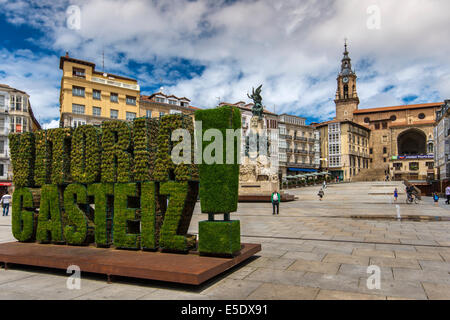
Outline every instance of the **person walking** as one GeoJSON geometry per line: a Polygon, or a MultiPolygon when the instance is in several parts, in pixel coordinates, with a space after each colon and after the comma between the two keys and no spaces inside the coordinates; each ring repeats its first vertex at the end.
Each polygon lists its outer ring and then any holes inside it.
{"type": "Polygon", "coordinates": [[[394,202],[397,202],[398,196],[398,192],[397,188],[395,188],[394,193],[394,202]]]}
{"type": "Polygon", "coordinates": [[[324,180],[323,183],[323,189],[326,189],[327,187],[326,180],[324,180]]]}
{"type": "Polygon", "coordinates": [[[278,193],[276,189],[272,194],[271,196],[271,200],[273,207],[273,215],[275,215],[275,207],[276,209],[276,214],[279,215],[279,204],[281,201],[281,197],[279,193],[278,193]]]}
{"type": "Polygon", "coordinates": [[[438,206],[439,204],[439,197],[437,193],[435,191],[433,194],[433,198],[435,206],[438,206]]]}
{"type": "Polygon", "coordinates": [[[6,194],[3,195],[0,201],[0,202],[3,206],[3,216],[8,216],[10,203],[11,203],[11,194],[10,196],[7,190],[6,194]]]}
{"type": "Polygon", "coordinates": [[[324,195],[324,193],[323,189],[320,189],[318,193],[319,199],[321,202],[324,195]]]}
{"type": "Polygon", "coordinates": [[[450,204],[450,185],[448,186],[447,186],[445,190],[446,198],[447,198],[446,203],[447,205],[450,204]]]}

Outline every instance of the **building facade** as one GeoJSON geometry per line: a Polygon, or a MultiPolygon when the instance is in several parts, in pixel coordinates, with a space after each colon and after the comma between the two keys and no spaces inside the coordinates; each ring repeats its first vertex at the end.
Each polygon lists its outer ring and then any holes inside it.
{"type": "Polygon", "coordinates": [[[140,117],[145,117],[149,118],[160,117],[169,114],[182,113],[194,117],[194,111],[200,109],[190,105],[190,100],[185,97],[180,98],[174,95],[167,95],[163,93],[161,88],[160,91],[151,95],[147,96],[144,95],[140,97],[139,110],[140,117]]]}
{"type": "Polygon", "coordinates": [[[440,185],[442,191],[449,184],[450,178],[450,164],[449,160],[450,150],[450,100],[446,100],[442,106],[436,113],[436,122],[434,130],[435,142],[434,152],[436,172],[437,174],[437,179],[440,180],[440,185]]]}
{"type": "Polygon", "coordinates": [[[139,116],[139,109],[140,89],[137,80],[117,75],[96,71],[94,63],[72,58],[68,54],[60,58],[60,68],[63,72],[61,81],[60,98],[60,127],[75,127],[85,124],[99,125],[105,120],[111,119],[128,120],[132,120],[139,116]]]}
{"type": "Polygon", "coordinates": [[[278,115],[279,139],[279,160],[281,173],[283,177],[290,175],[296,175],[300,173],[317,172],[320,165],[320,133],[312,126],[306,125],[306,119],[301,117],[285,114],[278,115]]]}
{"type": "Polygon", "coordinates": [[[29,95],[25,92],[0,83],[0,197],[9,189],[12,187],[12,168],[10,159],[8,134],[13,133],[18,133],[35,131],[41,128],[38,122],[35,118],[31,107],[29,95]]]}
{"type": "MultiPolygon", "coordinates": [[[[278,132],[278,116],[264,108],[263,113],[264,127],[263,129],[267,130],[269,143],[269,155],[274,162],[274,158],[276,163],[272,163],[272,165],[279,166],[279,154],[278,141],[279,137],[278,132]]],[[[245,154],[245,145],[246,141],[245,137],[248,135],[250,126],[251,119],[253,116],[252,111],[253,103],[245,103],[244,101],[240,101],[236,103],[231,103],[223,102],[219,103],[219,106],[229,105],[234,106],[240,109],[242,122],[241,143],[240,154],[241,152],[241,159],[243,159],[245,154]]]]}
{"type": "Polygon", "coordinates": [[[364,169],[369,168],[369,155],[368,148],[370,133],[370,129],[348,120],[335,120],[323,123],[316,126],[320,133],[321,145],[321,168],[329,172],[334,178],[338,178],[342,181],[350,181],[364,169]]]}
{"type": "Polygon", "coordinates": [[[335,97],[336,111],[336,116],[333,120],[315,125],[321,132],[322,167],[330,169],[336,175],[347,181],[382,180],[387,176],[391,179],[400,180],[412,180],[429,181],[435,179],[436,173],[434,166],[434,149],[435,141],[434,124],[436,120],[436,112],[441,106],[442,102],[434,103],[363,109],[358,109],[359,101],[356,82],[357,78],[355,71],[351,67],[351,60],[345,44],[344,56],[341,62],[341,70],[337,78],[337,89],[335,97]]]}

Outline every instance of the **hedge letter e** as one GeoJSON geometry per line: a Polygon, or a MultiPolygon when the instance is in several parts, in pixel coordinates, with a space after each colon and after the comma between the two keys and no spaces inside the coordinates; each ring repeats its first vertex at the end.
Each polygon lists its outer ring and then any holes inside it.
{"type": "Polygon", "coordinates": [[[72,290],[74,289],[79,290],[81,289],[81,274],[80,267],[76,265],[70,265],[67,269],[67,274],[71,274],[67,280],[66,283],[67,289],[72,290]]]}

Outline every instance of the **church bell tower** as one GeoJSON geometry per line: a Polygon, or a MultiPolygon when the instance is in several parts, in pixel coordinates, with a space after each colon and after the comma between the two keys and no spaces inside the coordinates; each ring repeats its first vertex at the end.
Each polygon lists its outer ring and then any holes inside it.
{"type": "Polygon", "coordinates": [[[356,81],[357,77],[355,72],[356,71],[352,70],[351,61],[347,47],[347,42],[345,42],[345,48],[344,55],[341,66],[341,70],[337,78],[337,89],[335,98],[336,110],[336,120],[353,120],[353,112],[358,110],[359,100],[357,93],[356,86],[356,81]]]}

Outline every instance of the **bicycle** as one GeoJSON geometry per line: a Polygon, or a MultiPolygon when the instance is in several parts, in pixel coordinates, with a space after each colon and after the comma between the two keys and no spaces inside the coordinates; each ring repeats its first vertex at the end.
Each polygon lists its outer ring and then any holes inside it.
{"type": "Polygon", "coordinates": [[[406,204],[412,204],[414,202],[415,204],[419,204],[420,203],[420,199],[415,195],[411,194],[412,195],[407,195],[406,200],[406,204]]]}

